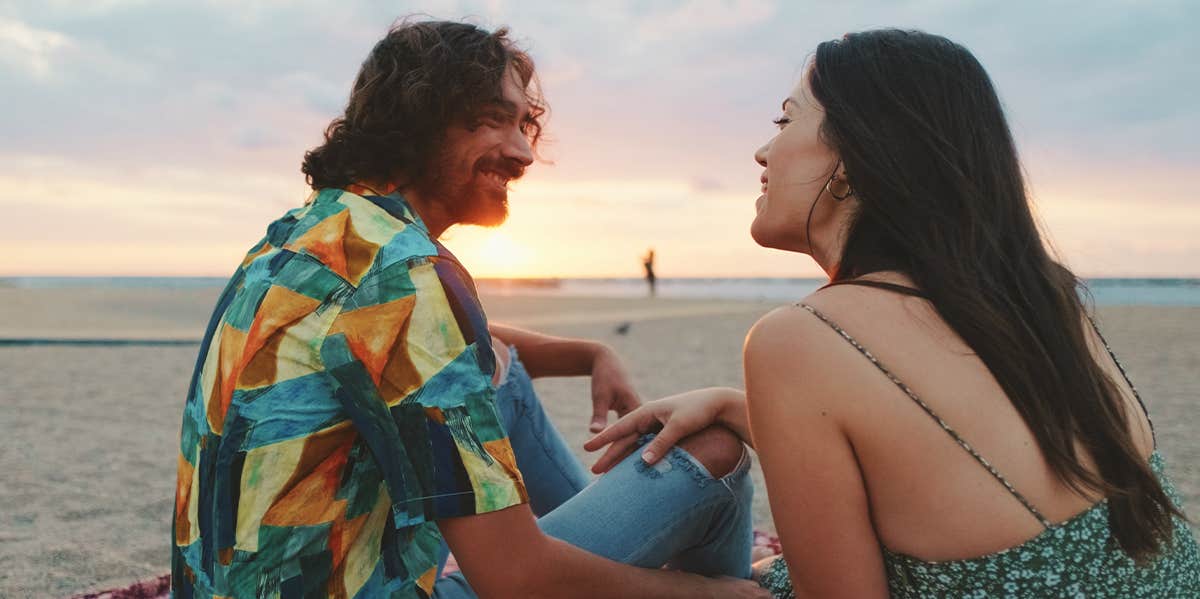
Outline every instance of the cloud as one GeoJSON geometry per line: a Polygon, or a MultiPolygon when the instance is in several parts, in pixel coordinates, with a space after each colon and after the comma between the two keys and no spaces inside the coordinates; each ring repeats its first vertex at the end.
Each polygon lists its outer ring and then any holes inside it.
{"type": "Polygon", "coordinates": [[[721,181],[707,176],[699,176],[691,179],[691,187],[693,191],[701,193],[716,191],[723,191],[726,187],[721,181]]]}
{"type": "Polygon", "coordinates": [[[83,77],[105,79],[108,85],[127,83],[145,79],[147,74],[140,64],[117,57],[104,43],[50,28],[38,27],[17,19],[0,17],[0,64],[4,64],[43,87],[58,91],[83,77]]]}
{"type": "Polygon", "coordinates": [[[349,85],[340,85],[329,79],[307,71],[294,71],[275,79],[270,83],[270,87],[277,93],[284,95],[297,96],[301,98],[308,107],[319,114],[333,116],[341,113],[348,99],[349,85]]]}
{"type": "MultiPolygon", "coordinates": [[[[128,209],[162,216],[215,205],[222,215],[239,215],[245,197],[271,197],[271,212],[304,199],[298,161],[345,104],[353,77],[365,55],[396,17],[422,10],[442,19],[469,16],[484,26],[510,25],[515,38],[535,56],[552,110],[545,153],[556,165],[536,165],[527,189],[513,199],[550,215],[559,201],[601,213],[646,212],[635,236],[663,235],[679,205],[720,212],[724,201],[742,211],[758,195],[759,170],[751,154],[774,133],[769,122],[816,44],[851,31],[881,26],[917,27],[961,41],[979,57],[997,84],[1034,185],[1068,248],[1072,238],[1092,239],[1072,210],[1086,210],[1083,198],[1095,197],[1115,219],[1163,228],[1161,221],[1140,214],[1200,201],[1191,171],[1200,155],[1200,80],[1189,76],[1200,50],[1200,6],[1184,2],[964,3],[945,1],[822,3],[755,0],[679,0],[651,3],[632,0],[554,1],[445,0],[393,3],[261,0],[100,0],[84,3],[67,0],[0,1],[0,132],[0,178],[55,190],[59,179],[73,179],[68,205],[94,184],[128,209]],[[54,157],[58,165],[31,169],[17,157],[54,157]],[[158,204],[174,189],[190,189],[185,199],[158,204]],[[1054,199],[1068,193],[1079,200],[1068,209],[1054,199]],[[243,188],[257,176],[279,182],[243,188]]],[[[1145,233],[1108,228],[1106,233],[1125,240],[1145,233]]],[[[0,188],[0,205],[14,190],[0,188]]]]}
{"type": "Polygon", "coordinates": [[[90,0],[83,2],[76,0],[37,0],[26,3],[40,13],[58,16],[67,16],[75,18],[92,18],[113,13],[119,11],[125,11],[145,5],[152,0],[90,0]]]}
{"type": "Polygon", "coordinates": [[[275,133],[269,130],[259,126],[252,126],[241,129],[235,136],[235,142],[237,146],[247,149],[254,150],[276,147],[282,145],[283,139],[275,133]]]}
{"type": "Polygon", "coordinates": [[[563,57],[555,60],[547,66],[541,66],[538,70],[538,78],[543,85],[553,86],[570,84],[583,78],[586,74],[586,68],[582,61],[568,57],[563,57]]]}
{"type": "Polygon", "coordinates": [[[672,9],[646,15],[639,19],[634,29],[635,37],[644,42],[676,42],[680,40],[706,37],[718,32],[733,33],[765,21],[776,13],[777,7],[774,2],[763,0],[685,0],[672,9]]]}
{"type": "Polygon", "coordinates": [[[21,21],[0,17],[0,60],[12,67],[24,71],[36,79],[43,80],[51,77],[54,64],[66,53],[76,47],[75,42],[69,37],[60,32],[33,27],[21,21]]]}

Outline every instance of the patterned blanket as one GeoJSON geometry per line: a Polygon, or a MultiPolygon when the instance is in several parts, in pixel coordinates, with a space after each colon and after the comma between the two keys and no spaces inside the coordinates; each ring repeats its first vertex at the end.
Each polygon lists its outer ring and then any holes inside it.
{"type": "MultiPolygon", "coordinates": [[[[169,598],[170,582],[170,573],[154,578],[136,582],[126,587],[77,595],[71,599],[165,599],[169,598]]],[[[754,534],[754,550],[756,559],[762,557],[781,553],[781,546],[778,538],[765,532],[756,530],[754,534]]],[[[459,568],[451,555],[443,574],[447,574],[455,571],[459,568]]]]}

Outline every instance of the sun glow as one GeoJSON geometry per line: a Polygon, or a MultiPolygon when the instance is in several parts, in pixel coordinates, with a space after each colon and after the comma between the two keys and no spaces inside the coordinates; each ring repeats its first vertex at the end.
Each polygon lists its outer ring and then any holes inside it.
{"type": "Polygon", "coordinates": [[[499,278],[528,276],[528,270],[533,258],[533,253],[530,248],[516,241],[506,231],[494,229],[465,229],[456,233],[451,245],[465,264],[469,264],[472,274],[477,277],[495,277],[499,278]]]}

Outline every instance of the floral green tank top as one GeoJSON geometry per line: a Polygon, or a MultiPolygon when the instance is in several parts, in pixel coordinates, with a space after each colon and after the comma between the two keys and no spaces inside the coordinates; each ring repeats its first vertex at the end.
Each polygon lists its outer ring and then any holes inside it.
{"type": "MultiPolygon", "coordinates": [[[[1043,533],[1017,546],[977,558],[935,562],[924,561],[881,547],[889,589],[892,598],[1020,598],[1031,597],[1183,599],[1200,597],[1200,550],[1185,521],[1175,517],[1172,541],[1151,563],[1139,567],[1114,543],[1109,526],[1108,507],[1104,501],[1062,523],[1052,524],[1006,481],[1002,475],[868,351],[839,326],[811,306],[800,304],[846,339],[913,400],[1003,485],[1045,527],[1043,533]]],[[[776,558],[759,578],[759,583],[779,599],[795,599],[785,560],[776,558]]],[[[1150,457],[1150,466],[1174,504],[1181,505],[1180,497],[1166,475],[1162,456],[1156,450],[1150,457]]],[[[1118,361],[1117,365],[1128,383],[1128,377],[1118,361]]],[[[1105,342],[1106,349],[1116,362],[1116,357],[1105,342]]]]}

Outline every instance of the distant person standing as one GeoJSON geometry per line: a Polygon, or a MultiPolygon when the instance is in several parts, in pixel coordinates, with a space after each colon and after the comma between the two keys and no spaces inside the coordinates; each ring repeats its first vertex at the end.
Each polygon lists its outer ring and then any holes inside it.
{"type": "Polygon", "coordinates": [[[654,297],[656,294],[656,276],[654,270],[654,265],[655,253],[653,248],[650,248],[647,253],[643,258],[643,264],[645,271],[645,277],[648,284],[650,297],[654,297]]]}

